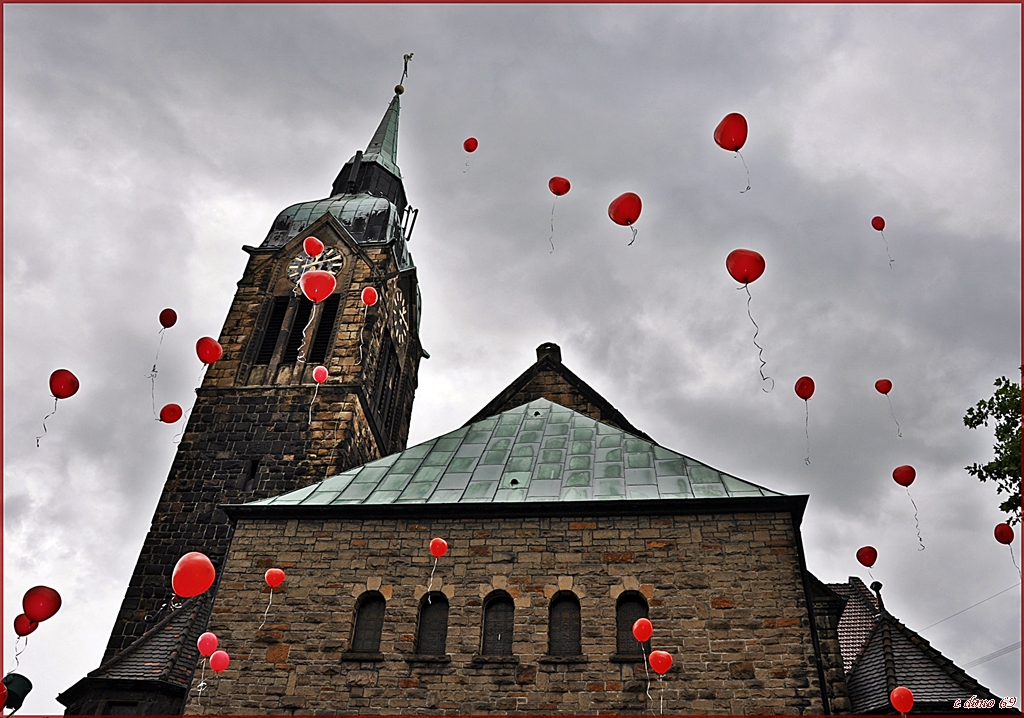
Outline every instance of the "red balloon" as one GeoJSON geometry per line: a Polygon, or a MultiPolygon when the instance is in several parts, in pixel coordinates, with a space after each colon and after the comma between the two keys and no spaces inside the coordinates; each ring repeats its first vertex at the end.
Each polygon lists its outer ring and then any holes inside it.
{"type": "Polygon", "coordinates": [[[335,276],[331,272],[320,270],[310,270],[305,272],[300,276],[299,283],[301,290],[309,300],[316,304],[321,302],[333,293],[336,286],[336,281],[335,276]]]}
{"type": "Polygon", "coordinates": [[[223,349],[219,342],[211,337],[202,337],[197,341],[196,348],[197,354],[202,363],[210,365],[220,359],[223,354],[223,349]]]}
{"type": "Polygon", "coordinates": [[[885,220],[880,216],[874,216],[871,221],[872,228],[878,231],[883,231],[885,224],[885,220]]]}
{"type": "Polygon", "coordinates": [[[566,195],[569,191],[571,186],[569,180],[563,177],[557,176],[553,176],[549,181],[548,185],[550,190],[554,195],[559,196],[566,195]]]}
{"type": "Polygon", "coordinates": [[[328,371],[326,367],[322,366],[316,366],[313,371],[313,378],[316,383],[323,383],[327,380],[328,376],[328,371]]]}
{"type": "Polygon", "coordinates": [[[267,570],[265,577],[267,584],[272,588],[279,586],[285,579],[285,572],[279,568],[272,568],[267,570]]]}
{"type": "Polygon", "coordinates": [[[748,128],[745,118],[740,113],[730,113],[723,118],[714,131],[714,142],[727,151],[737,151],[744,145],[747,138],[748,128]]]}
{"type": "Polygon", "coordinates": [[[1014,539],[1014,532],[1011,526],[1006,523],[1000,523],[995,528],[994,534],[997,541],[1003,544],[1011,544],[1014,539]]]}
{"type": "Polygon", "coordinates": [[[909,713],[913,705],[914,699],[912,692],[907,688],[903,686],[898,686],[890,693],[890,702],[896,710],[902,714],[909,713]]]}
{"type": "Polygon", "coordinates": [[[439,558],[446,554],[448,547],[448,543],[441,537],[431,539],[429,546],[430,552],[434,557],[439,558]]]}
{"type": "Polygon", "coordinates": [[[916,471],[911,465],[902,465],[893,470],[892,475],[893,479],[901,486],[908,487],[912,484],[916,477],[916,471]]]}
{"type": "Polygon", "coordinates": [[[230,658],[227,652],[219,649],[218,651],[214,652],[210,658],[210,668],[216,673],[223,672],[228,666],[230,662],[230,658]]]}
{"type": "Polygon", "coordinates": [[[318,257],[325,249],[323,242],[316,238],[311,236],[306,238],[303,243],[303,247],[306,254],[311,257],[318,257]]]}
{"type": "Polygon", "coordinates": [[[620,225],[627,226],[632,225],[640,216],[642,205],[641,199],[636,193],[628,192],[621,195],[611,202],[608,209],[608,213],[613,222],[620,225]]]}
{"type": "Polygon", "coordinates": [[[64,369],[58,369],[51,374],[49,380],[49,386],[52,395],[58,399],[66,399],[73,395],[79,390],[80,384],[78,379],[71,371],[64,369]]]}
{"type": "Polygon", "coordinates": [[[765,261],[762,255],[753,250],[743,249],[735,249],[727,256],[726,263],[727,270],[734,280],[743,284],[748,284],[758,279],[763,273],[765,269],[765,261]]]}
{"type": "Polygon", "coordinates": [[[160,410],[159,417],[162,422],[167,423],[174,423],[182,417],[183,413],[182,408],[178,405],[174,403],[169,403],[160,410]]]}
{"type": "Polygon", "coordinates": [[[807,376],[803,376],[798,379],[795,385],[795,391],[798,397],[806,401],[814,394],[815,386],[813,379],[807,376]]]}
{"type": "Polygon", "coordinates": [[[469,137],[464,141],[463,146],[465,151],[472,153],[477,149],[479,144],[477,139],[474,137],[469,137]]]}
{"type": "Polygon", "coordinates": [[[33,632],[38,626],[38,622],[30,619],[23,613],[15,618],[14,623],[14,629],[18,636],[25,636],[33,632]]]}
{"type": "Polygon", "coordinates": [[[207,556],[199,552],[190,552],[181,557],[174,568],[172,574],[172,587],[176,595],[185,598],[192,597],[203,593],[211,587],[216,577],[216,573],[213,564],[207,556]]]}
{"type": "Polygon", "coordinates": [[[164,328],[170,328],[177,322],[177,316],[176,311],[170,308],[166,308],[160,312],[159,321],[164,328]]]}
{"type": "Polygon", "coordinates": [[[365,306],[374,306],[378,300],[378,292],[373,286],[366,286],[361,293],[361,299],[365,306]]]}
{"type": "Polygon", "coordinates": [[[651,638],[653,630],[651,622],[646,618],[639,618],[634,622],[632,629],[632,633],[637,640],[642,643],[647,641],[651,638]]]}
{"type": "Polygon", "coordinates": [[[54,589],[44,586],[38,586],[28,590],[23,598],[23,607],[24,615],[33,622],[41,622],[51,617],[60,609],[62,601],[59,593],[54,589]]]}
{"type": "Polygon", "coordinates": [[[651,667],[658,675],[664,675],[671,667],[673,660],[671,654],[665,651],[660,650],[656,650],[651,652],[649,659],[651,667]]]}
{"type": "Polygon", "coordinates": [[[856,553],[857,560],[864,566],[869,568],[873,566],[877,559],[877,553],[876,549],[870,546],[866,546],[859,549],[856,553]]]}
{"type": "Polygon", "coordinates": [[[197,644],[199,651],[203,657],[207,657],[211,656],[217,648],[218,642],[217,636],[211,632],[204,632],[199,638],[197,644]]]}
{"type": "Polygon", "coordinates": [[[892,382],[887,379],[880,379],[875,382],[875,388],[880,394],[887,395],[891,391],[892,387],[892,382]]]}

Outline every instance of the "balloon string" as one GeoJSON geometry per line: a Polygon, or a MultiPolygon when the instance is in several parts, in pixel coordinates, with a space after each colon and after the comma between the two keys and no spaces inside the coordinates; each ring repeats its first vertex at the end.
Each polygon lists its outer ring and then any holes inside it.
{"type": "Polygon", "coordinates": [[[15,671],[20,665],[20,661],[19,657],[21,654],[27,647],[28,637],[19,636],[16,640],[15,647],[15,653],[14,657],[15,665],[8,671],[8,675],[9,674],[15,671]],[[22,639],[25,638],[25,646],[19,650],[18,646],[22,639]]]}
{"type": "Polygon", "coordinates": [[[437,564],[439,558],[435,557],[434,565],[431,571],[427,592],[428,604],[432,603],[431,602],[431,596],[430,594],[432,586],[432,580],[437,564]]]}
{"type": "Polygon", "coordinates": [[[662,681],[661,675],[659,673],[659,683],[661,684],[660,703],[660,712],[663,716],[664,712],[664,685],[662,681]]]}
{"type": "Polygon", "coordinates": [[[807,442],[807,455],[805,459],[805,465],[810,466],[811,462],[810,458],[809,443],[809,433],[808,429],[809,415],[809,406],[807,400],[805,400],[805,435],[807,442]]]}
{"type": "Polygon", "coordinates": [[[912,502],[914,509],[915,527],[916,525],[917,534],[920,546],[919,551],[925,550],[925,546],[921,535],[918,517],[918,510],[914,501],[909,491],[909,487],[906,487],[907,493],[912,502]]]}
{"type": "Polygon", "coordinates": [[[172,443],[176,445],[180,444],[182,438],[187,426],[187,422],[191,412],[194,407],[194,402],[192,407],[187,410],[182,418],[182,427],[176,436],[172,439],[172,443]]]}
{"type": "Polygon", "coordinates": [[[306,360],[305,353],[306,335],[313,323],[316,316],[315,306],[310,315],[307,324],[304,328],[302,334],[302,343],[300,346],[297,357],[297,362],[305,364],[306,360]]]}
{"type": "Polygon", "coordinates": [[[1007,544],[1011,554],[1011,558],[1016,569],[1020,577],[1021,574],[1021,570],[1016,561],[1014,553],[1013,554],[1012,544],[1007,544]]]}
{"type": "Polygon", "coordinates": [[[157,377],[158,371],[157,367],[158,359],[164,336],[165,328],[162,328],[159,332],[160,338],[156,355],[154,359],[154,363],[150,373],[147,378],[150,378],[151,382],[151,395],[153,414],[158,419],[155,407],[155,378],[157,377]]]}
{"type": "Polygon", "coordinates": [[[895,422],[897,426],[898,432],[898,437],[902,439],[902,434],[900,426],[898,422],[895,417],[890,397],[886,393],[886,397],[889,403],[891,415],[895,422]]]}
{"type": "Polygon", "coordinates": [[[746,171],[747,181],[747,185],[745,190],[740,191],[741,194],[746,192],[750,190],[751,188],[749,181],[749,170],[745,164],[745,160],[742,156],[738,149],[736,154],[741,160],[746,171]]]}
{"type": "Polygon", "coordinates": [[[637,231],[635,227],[634,226],[630,226],[630,228],[632,232],[632,238],[630,242],[629,242],[627,246],[632,246],[632,245],[635,241],[637,235],[637,231]]]}
{"type": "Polygon", "coordinates": [[[270,595],[270,600],[269,602],[263,618],[263,621],[257,630],[261,630],[266,622],[269,611],[272,604],[273,592],[273,587],[269,587],[271,588],[270,595]]]}
{"type": "Polygon", "coordinates": [[[875,577],[874,577],[870,567],[868,567],[869,575],[873,583],[875,581],[875,577]]]}
{"type": "Polygon", "coordinates": [[[549,238],[549,242],[551,245],[551,251],[548,253],[553,253],[554,249],[553,240],[554,226],[553,221],[555,208],[555,204],[557,201],[557,197],[553,204],[551,214],[551,235],[549,238]]]}
{"type": "Polygon", "coordinates": [[[889,253],[889,249],[887,241],[884,236],[884,232],[880,230],[880,233],[885,244],[886,252],[889,262],[889,267],[891,270],[894,263],[894,261],[889,253]]]}
{"type": "Polygon", "coordinates": [[[747,307],[748,316],[755,327],[755,333],[752,340],[755,346],[759,351],[758,357],[760,364],[759,371],[762,381],[762,386],[766,380],[771,382],[771,387],[765,390],[763,386],[761,390],[767,393],[774,389],[774,379],[764,374],[763,369],[766,365],[766,361],[763,358],[763,348],[755,341],[759,333],[759,327],[753,319],[750,309],[751,297],[749,290],[749,282],[741,288],[745,289],[748,296],[747,307]]]}
{"type": "Polygon", "coordinates": [[[643,658],[644,656],[644,664],[645,672],[647,679],[647,683],[646,694],[649,701],[653,700],[650,694],[650,679],[648,665],[648,661],[645,650],[644,644],[640,642],[643,658]]]}
{"type": "Polygon", "coordinates": [[[309,408],[309,420],[308,425],[311,426],[313,405],[315,402],[319,386],[319,383],[316,383],[314,394],[309,408]]]}
{"type": "Polygon", "coordinates": [[[334,438],[328,460],[325,473],[325,479],[329,477],[334,454],[338,443],[337,438],[337,434],[340,427],[341,418],[340,415],[336,423],[336,428],[334,434],[334,438]]]}
{"type": "Polygon", "coordinates": [[[55,396],[54,403],[54,409],[48,414],[43,418],[42,423],[44,434],[36,437],[36,443],[38,449],[40,445],[40,439],[44,437],[47,432],[45,421],[57,411],[57,404],[58,400],[55,396]]]}
{"type": "Polygon", "coordinates": [[[467,171],[468,173],[469,165],[469,159],[468,157],[465,164],[465,168],[463,171],[464,175],[467,171]]]}
{"type": "Polygon", "coordinates": [[[201,665],[201,680],[197,687],[198,694],[197,697],[197,704],[201,706],[201,696],[202,692],[207,686],[205,679],[205,667],[206,659],[207,658],[203,657],[201,665]]]}
{"type": "Polygon", "coordinates": [[[363,331],[365,327],[367,313],[368,309],[368,305],[364,305],[364,320],[360,328],[359,345],[360,355],[356,365],[361,365],[362,360],[363,356],[363,331]]]}

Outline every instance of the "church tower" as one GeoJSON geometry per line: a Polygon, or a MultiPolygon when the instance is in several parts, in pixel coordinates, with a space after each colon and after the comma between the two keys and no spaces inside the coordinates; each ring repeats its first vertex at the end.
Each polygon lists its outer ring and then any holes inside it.
{"type": "Polygon", "coordinates": [[[208,622],[213,598],[200,596],[177,608],[171,601],[171,573],[179,557],[194,550],[207,554],[220,574],[231,539],[231,523],[217,505],[245,503],[296,489],[405,448],[420,359],[426,355],[419,342],[420,297],[415,268],[407,246],[418,212],[408,205],[397,158],[400,84],[366,150],[357,152],[341,169],[327,198],[295,204],[280,212],[260,246],[242,246],[250,256],[219,337],[225,353],[206,372],[99,667],[59,697],[70,714],[179,714],[197,657],[194,642],[208,622]],[[336,276],[335,292],[314,306],[297,287],[298,277],[308,269],[327,270],[336,276]],[[307,237],[317,237],[326,247],[318,258],[307,257],[302,246],[307,237]],[[380,299],[369,307],[360,298],[365,287],[374,287],[380,299]],[[328,380],[317,386],[312,370],[321,364],[329,370],[328,380]]]}

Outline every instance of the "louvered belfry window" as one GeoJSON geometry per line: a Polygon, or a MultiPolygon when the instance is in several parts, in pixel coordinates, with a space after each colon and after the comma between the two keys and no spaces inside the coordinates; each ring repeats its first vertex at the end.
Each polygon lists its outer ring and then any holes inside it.
{"type": "Polygon", "coordinates": [[[308,364],[321,364],[325,362],[333,335],[333,330],[340,303],[341,294],[333,294],[324,301],[320,316],[311,346],[308,364]]]}
{"type": "Polygon", "coordinates": [[[297,307],[285,347],[282,359],[283,364],[295,364],[304,339],[304,331],[309,320],[313,305],[309,299],[304,296],[299,298],[299,303],[297,307]]]}
{"type": "Polygon", "coordinates": [[[379,653],[386,601],[381,593],[374,591],[363,594],[358,601],[355,622],[351,651],[367,653],[379,653]]]}
{"type": "Polygon", "coordinates": [[[555,595],[551,603],[549,617],[549,655],[556,656],[577,656],[582,654],[581,643],[581,617],[579,600],[575,595],[569,592],[562,592],[555,595]]]}
{"type": "Polygon", "coordinates": [[[632,627],[637,619],[648,617],[648,605],[643,596],[636,592],[628,591],[621,594],[617,602],[616,611],[617,639],[616,653],[620,655],[635,655],[641,658],[644,653],[649,654],[651,649],[649,640],[643,644],[643,649],[632,633],[632,627]]]}
{"type": "Polygon", "coordinates": [[[429,594],[429,603],[426,596],[421,603],[416,645],[416,653],[422,655],[432,655],[441,656],[446,655],[446,642],[448,625],[448,613],[449,607],[447,599],[442,593],[433,592],[429,594]]]}
{"type": "Polygon", "coordinates": [[[285,296],[273,297],[273,303],[265,331],[254,363],[258,365],[264,365],[269,364],[278,340],[289,303],[289,297],[285,296]]]}
{"type": "Polygon", "coordinates": [[[488,597],[484,604],[484,618],[482,654],[493,656],[511,656],[513,652],[512,644],[514,625],[514,602],[510,595],[504,592],[499,592],[488,597]]]}

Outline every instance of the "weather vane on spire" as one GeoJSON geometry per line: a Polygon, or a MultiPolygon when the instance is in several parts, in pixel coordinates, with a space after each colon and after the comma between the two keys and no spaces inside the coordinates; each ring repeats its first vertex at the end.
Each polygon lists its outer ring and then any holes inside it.
{"type": "Polygon", "coordinates": [[[413,56],[414,53],[408,53],[403,56],[404,64],[403,74],[399,84],[395,88],[395,93],[400,95],[404,92],[404,88],[402,84],[408,75],[408,65],[413,56]]]}

